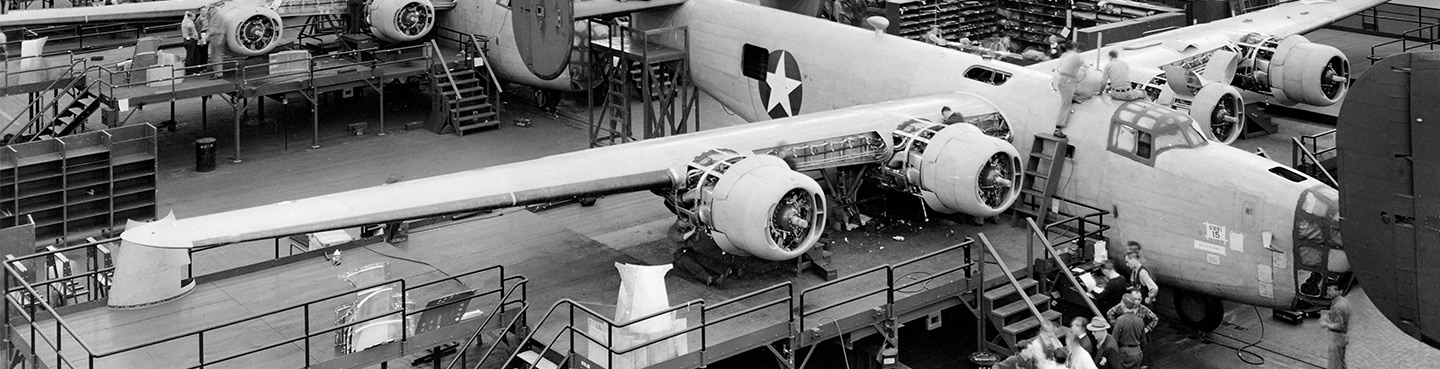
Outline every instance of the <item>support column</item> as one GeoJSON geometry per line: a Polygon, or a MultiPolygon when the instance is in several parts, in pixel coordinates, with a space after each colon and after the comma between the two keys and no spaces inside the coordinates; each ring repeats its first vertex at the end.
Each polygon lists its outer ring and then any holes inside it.
{"type": "Polygon", "coordinates": [[[312,132],[313,132],[311,149],[316,149],[320,148],[318,141],[319,134],[318,131],[318,110],[319,100],[318,91],[311,90],[313,98],[310,99],[311,104],[312,122],[312,132]]]}
{"type": "Polygon", "coordinates": [[[207,135],[208,131],[208,101],[210,97],[209,95],[201,96],[202,110],[201,108],[202,120],[202,136],[207,135]]]}
{"type": "Polygon", "coordinates": [[[235,97],[236,100],[241,100],[231,104],[232,108],[232,116],[234,128],[233,136],[234,134],[233,149],[234,153],[231,159],[232,163],[241,163],[242,161],[240,156],[241,132],[241,113],[244,108],[240,104],[244,102],[244,97],[235,97]]]}

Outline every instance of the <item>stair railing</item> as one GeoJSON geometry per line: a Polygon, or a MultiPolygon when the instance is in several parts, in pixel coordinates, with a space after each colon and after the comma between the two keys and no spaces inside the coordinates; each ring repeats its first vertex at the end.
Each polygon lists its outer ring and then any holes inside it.
{"type": "Polygon", "coordinates": [[[453,91],[456,95],[457,100],[462,97],[460,91],[456,85],[453,75],[450,71],[448,62],[444,59],[442,51],[434,40],[430,40],[430,44],[436,58],[440,62],[442,71],[443,69],[446,76],[449,81],[453,91]]]}
{"type": "MultiPolygon", "coordinates": [[[[525,289],[525,285],[528,280],[522,280],[510,288],[500,299],[500,301],[485,319],[478,327],[474,334],[462,345],[456,349],[456,355],[445,368],[450,369],[452,368],[464,358],[466,350],[478,341],[492,319],[501,313],[501,309],[508,305],[512,295],[517,289],[521,291],[522,296],[526,295],[525,289]]],[[[512,330],[515,324],[523,322],[525,314],[529,306],[528,302],[523,296],[520,301],[516,316],[507,324],[503,328],[502,332],[512,330]]],[[[477,362],[477,366],[485,361],[499,344],[499,342],[495,342],[477,362]]]]}
{"type": "Polygon", "coordinates": [[[1333,146],[1325,149],[1319,149],[1317,140],[1321,137],[1335,134],[1336,130],[1332,129],[1318,134],[1302,136],[1298,138],[1292,137],[1292,161],[1291,166],[1326,183],[1333,188],[1338,188],[1338,182],[1325,166],[1320,162],[1319,156],[1331,153],[1337,149],[1333,146]]]}
{"type": "Polygon", "coordinates": [[[1038,308],[1025,292],[1018,280],[1014,276],[1013,272],[1008,267],[999,254],[983,233],[978,233],[977,235],[981,242],[985,247],[989,254],[995,258],[1004,275],[1012,286],[1017,289],[1017,294],[1037,320],[1044,321],[1043,315],[1038,308]]]}
{"type": "MultiPolygon", "coordinates": [[[[61,81],[66,81],[66,85],[58,89],[63,89],[66,94],[70,94],[78,82],[83,81],[85,78],[76,78],[77,75],[76,70],[77,66],[83,71],[87,65],[84,58],[73,58],[73,53],[71,62],[64,71],[65,77],[57,78],[40,91],[55,91],[61,81]],[[69,78],[68,82],[65,78],[69,78]]],[[[58,95],[42,108],[36,111],[41,112],[26,120],[25,128],[21,128],[23,133],[35,120],[44,120],[44,111],[52,110],[56,107],[59,100],[60,100],[58,95]]],[[[16,114],[4,127],[0,132],[8,132],[16,123],[20,121],[24,114],[16,114]]],[[[27,111],[35,108],[35,105],[26,108],[27,111]]],[[[13,74],[4,76],[7,81],[13,74]]],[[[23,134],[16,133],[17,138],[23,136],[23,134]]],[[[79,76],[84,77],[83,72],[79,76]]]]}
{"type": "MultiPolygon", "coordinates": [[[[39,133],[41,124],[49,124],[48,119],[54,119],[55,115],[47,117],[46,111],[52,111],[58,109],[58,103],[62,100],[62,96],[67,96],[76,97],[74,90],[77,86],[83,82],[85,78],[72,78],[68,84],[62,89],[62,93],[56,96],[42,108],[39,109],[39,113],[32,116],[26,120],[23,127],[17,132],[12,141],[6,144],[22,143],[28,141],[39,133]]],[[[6,132],[19,122],[22,115],[16,115],[0,132],[6,132]]]]}
{"type": "Polygon", "coordinates": [[[1055,250],[1049,238],[1044,231],[1042,231],[1032,218],[1026,218],[1027,223],[1032,234],[1040,239],[1041,243],[1046,250],[1050,259],[1057,263],[1061,274],[1065,276],[1072,284],[1081,290],[1080,293],[1082,299],[1094,315],[1092,316],[1104,316],[1088,295],[1084,291],[1083,286],[1077,279],[1071,271],[1069,266],[1059,257],[1059,253],[1055,250]]]}
{"type": "Polygon", "coordinates": [[[474,52],[482,61],[487,73],[490,84],[494,86],[495,90],[491,95],[497,98],[504,91],[496,77],[486,54],[486,48],[480,44],[480,37],[484,37],[474,34],[469,35],[470,46],[474,48],[474,52]]]}

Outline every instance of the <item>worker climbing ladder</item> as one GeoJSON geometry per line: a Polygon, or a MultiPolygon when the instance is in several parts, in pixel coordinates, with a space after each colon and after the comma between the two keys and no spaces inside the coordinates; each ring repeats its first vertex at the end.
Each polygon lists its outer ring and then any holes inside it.
{"type": "Polygon", "coordinates": [[[1021,196],[1012,208],[1015,212],[1012,225],[1019,226],[1024,224],[1024,218],[1033,217],[1038,224],[1045,225],[1055,195],[1058,190],[1059,181],[1054,180],[1062,173],[1068,142],[1067,138],[1057,137],[1049,133],[1040,133],[1035,135],[1022,179],[1021,196]]]}

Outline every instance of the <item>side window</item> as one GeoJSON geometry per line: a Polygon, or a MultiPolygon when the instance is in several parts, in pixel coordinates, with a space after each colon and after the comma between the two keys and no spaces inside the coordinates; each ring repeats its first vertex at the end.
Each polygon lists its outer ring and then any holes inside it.
{"type": "Polygon", "coordinates": [[[744,44],[742,47],[742,74],[747,77],[758,80],[764,80],[768,64],[768,58],[770,53],[768,49],[750,44],[744,44]]]}
{"type": "Polygon", "coordinates": [[[1151,156],[1153,144],[1152,135],[1146,132],[1138,132],[1136,136],[1136,145],[1134,153],[1139,157],[1149,159],[1151,156]]]}
{"type": "Polygon", "coordinates": [[[974,80],[994,85],[1002,85],[1007,81],[1011,74],[1004,72],[984,67],[974,66],[965,71],[964,77],[974,80]]]}
{"type": "Polygon", "coordinates": [[[1127,126],[1121,125],[1114,131],[1115,133],[1111,140],[1115,149],[1120,151],[1133,153],[1135,151],[1136,135],[1135,128],[1127,126]]]}

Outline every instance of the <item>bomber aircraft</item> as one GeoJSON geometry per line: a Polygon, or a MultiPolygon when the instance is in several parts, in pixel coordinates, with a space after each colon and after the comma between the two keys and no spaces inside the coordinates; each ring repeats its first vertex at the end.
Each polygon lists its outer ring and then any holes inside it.
{"type": "MultiPolygon", "coordinates": [[[[688,0],[677,6],[632,14],[635,27],[688,26],[695,82],[734,111],[758,123],[625,144],[241,210],[176,219],[172,217],[126,228],[108,304],[114,307],[141,307],[180,298],[195,285],[182,283],[187,249],[483,209],[503,208],[576,197],[645,190],[660,194],[676,213],[678,226],[712,238],[727,252],[773,260],[794,260],[813,248],[823,231],[830,202],[852,202],[845,193],[828,193],[814,180],[815,172],[833,170],[853,178],[870,178],[917,197],[935,211],[993,217],[1010,207],[1022,193],[1022,156],[1039,140],[1067,145],[1058,196],[1113,211],[1112,255],[1119,255],[1126,240],[1146,244],[1146,259],[1162,285],[1175,290],[1180,315],[1194,326],[1214,328],[1221,320],[1221,299],[1279,309],[1295,309],[1327,304],[1321,283],[1349,278],[1349,266],[1339,239],[1336,191],[1290,168],[1221,143],[1212,124],[1235,112],[1233,102],[1187,103],[1188,107],[1225,106],[1205,114],[1177,112],[1170,101],[1117,101],[1101,95],[1073,105],[1065,138],[1051,136],[1062,101],[1046,63],[1023,67],[976,55],[733,0],[688,0]],[[939,114],[947,106],[971,123],[947,124],[939,114]]],[[[1297,35],[1383,2],[1379,0],[1298,1],[1225,20],[1172,30],[1104,47],[1125,48],[1140,82],[1164,74],[1171,89],[1199,98],[1210,85],[1242,88],[1293,101],[1327,105],[1344,95],[1345,59],[1337,52],[1305,41],[1297,35]]],[[[571,24],[585,2],[514,0],[510,16],[539,18],[513,23],[518,59],[537,80],[566,74],[575,35],[571,24]]],[[[505,19],[495,13],[454,13],[441,21],[504,31],[505,19]]],[[[1081,57],[1097,61],[1092,50],[1081,57]]]]}

